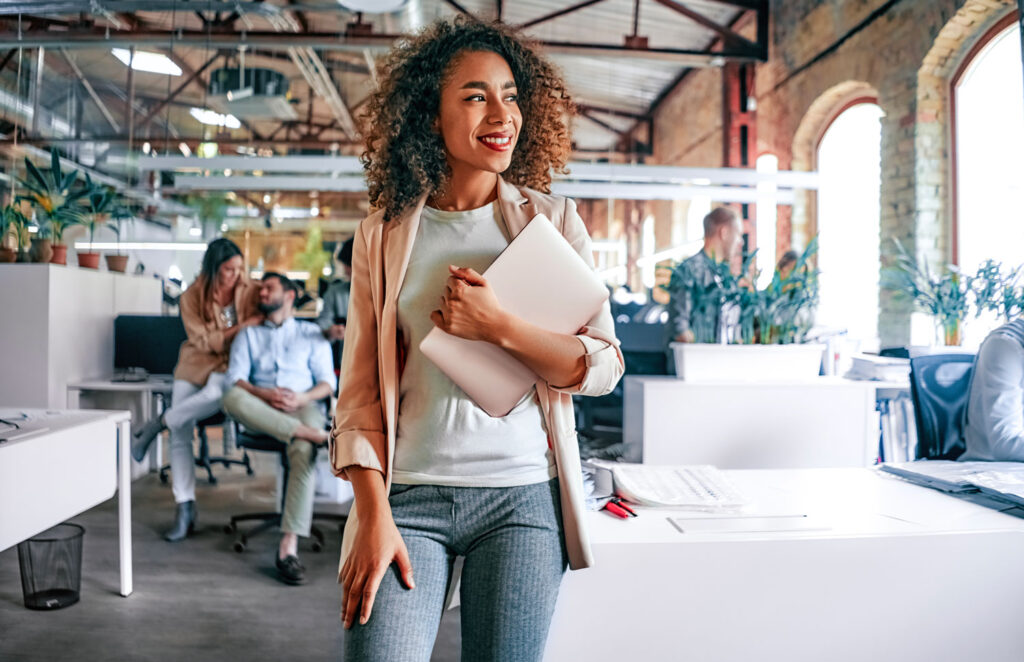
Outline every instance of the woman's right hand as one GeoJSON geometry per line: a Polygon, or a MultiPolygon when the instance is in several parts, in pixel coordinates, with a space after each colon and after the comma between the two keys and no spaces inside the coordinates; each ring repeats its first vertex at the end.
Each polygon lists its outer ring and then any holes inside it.
{"type": "Polygon", "coordinates": [[[379,585],[392,563],[396,563],[403,582],[409,589],[415,588],[412,567],[406,546],[393,520],[384,490],[383,476],[379,472],[354,469],[349,472],[356,496],[356,506],[359,517],[359,525],[349,554],[341,570],[343,589],[342,618],[345,629],[351,628],[358,612],[360,624],[365,624],[370,617],[379,585]]]}

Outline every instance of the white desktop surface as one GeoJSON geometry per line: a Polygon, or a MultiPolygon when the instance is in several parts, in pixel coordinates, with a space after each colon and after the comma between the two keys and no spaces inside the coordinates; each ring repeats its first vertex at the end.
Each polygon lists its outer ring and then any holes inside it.
{"type": "Polygon", "coordinates": [[[39,429],[36,433],[0,443],[0,552],[105,501],[118,493],[120,569],[120,594],[126,596],[132,592],[131,553],[131,500],[127,441],[130,437],[130,412],[89,410],[45,412],[41,410],[0,408],[0,418],[11,419],[24,412],[34,416],[46,414],[46,420],[24,425],[25,429],[39,429]]]}
{"type": "Polygon", "coordinates": [[[758,660],[874,660],[925,661],[967,659],[994,661],[1024,660],[1024,630],[1019,623],[1024,604],[1024,520],[866,469],[735,470],[727,473],[754,504],[746,515],[807,514],[829,527],[823,531],[755,533],[682,533],[666,520],[668,516],[703,517],[692,513],[640,508],[640,518],[622,521],[603,513],[587,513],[596,566],[565,575],[545,654],[548,661],[695,660],[700,662],[758,660]]]}

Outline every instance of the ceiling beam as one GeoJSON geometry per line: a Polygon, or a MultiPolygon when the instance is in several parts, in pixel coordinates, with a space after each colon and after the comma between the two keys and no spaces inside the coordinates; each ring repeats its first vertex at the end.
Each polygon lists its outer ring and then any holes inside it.
{"type": "Polygon", "coordinates": [[[525,29],[563,16],[580,10],[603,1],[604,0],[583,0],[583,1],[565,8],[551,12],[547,14],[519,25],[518,29],[525,29]]]}
{"type": "Polygon", "coordinates": [[[743,50],[750,50],[753,54],[758,50],[757,45],[730,29],[715,22],[703,15],[673,0],[653,0],[657,3],[686,17],[700,25],[717,33],[725,44],[732,48],[743,50]]]}
{"type": "Polygon", "coordinates": [[[169,96],[153,107],[139,123],[140,128],[146,125],[150,122],[165,108],[172,102],[208,68],[220,57],[220,53],[215,53],[198,69],[191,71],[185,80],[176,88],[171,92],[169,96]]]}
{"type": "MultiPolygon", "coordinates": [[[[236,49],[240,45],[283,50],[303,46],[324,50],[349,51],[359,53],[368,48],[385,50],[405,35],[373,34],[348,37],[334,33],[314,32],[290,34],[286,40],[279,31],[259,31],[212,33],[194,30],[150,30],[110,33],[95,29],[55,32],[34,30],[23,32],[20,40],[16,31],[0,31],[0,48],[35,48],[40,47],[89,48],[122,46],[127,47],[132,45],[165,48],[170,44],[183,46],[236,49]]],[[[649,48],[628,47],[621,44],[604,44],[548,41],[540,43],[549,53],[578,54],[591,56],[602,55],[685,62],[689,66],[717,66],[725,60],[751,61],[760,60],[759,54],[747,49],[736,51],[724,50],[713,52],[701,49],[649,48]]]]}

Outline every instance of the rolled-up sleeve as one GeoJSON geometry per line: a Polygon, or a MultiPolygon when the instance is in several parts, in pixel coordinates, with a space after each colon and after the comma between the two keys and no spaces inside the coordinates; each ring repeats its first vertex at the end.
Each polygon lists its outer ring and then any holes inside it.
{"type": "Polygon", "coordinates": [[[333,474],[347,479],[347,469],[356,466],[384,472],[386,440],[380,396],[378,337],[377,321],[372,299],[368,253],[364,222],[356,233],[352,263],[352,277],[346,334],[341,364],[341,386],[329,441],[330,458],[333,474]]]}
{"type": "Polygon", "coordinates": [[[314,384],[326,383],[331,386],[332,391],[337,391],[337,379],[333,367],[333,359],[329,342],[325,340],[319,331],[311,329],[309,340],[312,346],[312,350],[310,354],[310,370],[314,380],[314,384]]]}
{"type": "MultiPolygon", "coordinates": [[[[562,393],[596,396],[604,395],[611,392],[624,373],[624,359],[616,337],[609,302],[605,300],[600,309],[576,335],[583,345],[585,352],[584,359],[586,367],[582,380],[576,385],[552,389],[562,393]]],[[[575,203],[567,198],[564,212],[562,234],[590,268],[594,268],[591,240],[582,219],[577,212],[575,203]]]]}
{"type": "Polygon", "coordinates": [[[231,346],[229,362],[225,380],[227,388],[234,386],[238,380],[249,380],[252,366],[251,355],[248,336],[245,329],[237,334],[231,346]]]}

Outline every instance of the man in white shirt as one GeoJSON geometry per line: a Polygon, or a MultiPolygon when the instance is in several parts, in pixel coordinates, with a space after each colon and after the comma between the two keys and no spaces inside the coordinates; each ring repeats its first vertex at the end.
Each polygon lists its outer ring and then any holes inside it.
{"type": "Polygon", "coordinates": [[[1024,318],[1019,318],[994,330],[981,345],[975,365],[970,387],[965,426],[966,451],[959,459],[963,461],[1007,461],[1024,462],[1024,318]]]}
{"type": "Polygon", "coordinates": [[[299,289],[293,282],[280,274],[269,272],[263,275],[259,306],[266,318],[263,324],[244,328],[233,341],[226,382],[230,387],[222,401],[223,410],[250,431],[261,432],[288,444],[289,474],[281,524],[283,534],[275,561],[281,580],[290,584],[302,583],[305,570],[297,558],[297,537],[310,535],[315,485],[315,462],[316,446],[327,442],[326,417],[320,402],[329,397],[337,385],[332,363],[330,347],[317,325],[294,320],[293,305],[299,289]]]}

